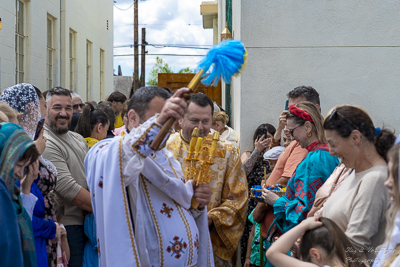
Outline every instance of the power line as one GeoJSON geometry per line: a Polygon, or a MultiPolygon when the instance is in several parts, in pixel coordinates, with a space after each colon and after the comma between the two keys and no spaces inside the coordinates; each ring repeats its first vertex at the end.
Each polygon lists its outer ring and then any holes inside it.
{"type": "MultiPolygon", "coordinates": [[[[179,48],[198,49],[203,49],[208,50],[213,46],[211,45],[193,45],[175,44],[146,44],[146,46],[151,46],[155,48],[167,48],[165,47],[179,48]]],[[[112,47],[114,48],[128,48],[126,47],[132,48],[135,46],[131,44],[129,45],[120,45],[112,47]]],[[[138,46],[141,46],[141,44],[138,44],[138,46]]]]}
{"type": "Polygon", "coordinates": [[[133,7],[134,4],[136,0],[133,0],[132,6],[131,4],[128,8],[122,9],[124,8],[119,8],[115,3],[114,1],[114,4],[112,5],[115,5],[113,6],[122,11],[126,11],[133,7]]]}
{"type": "MultiPolygon", "coordinates": [[[[168,23],[152,24],[144,24],[146,23],[142,24],[141,23],[138,25],[151,26],[155,25],[159,26],[161,25],[165,25],[168,23]]],[[[188,23],[186,24],[182,24],[180,25],[193,26],[198,26],[203,24],[196,24],[188,23]]],[[[119,25],[114,25],[114,27],[128,26],[132,26],[134,24],[123,24],[119,25]]]]}
{"type": "MultiPolygon", "coordinates": [[[[146,54],[147,57],[147,55],[156,56],[183,56],[187,57],[185,56],[198,57],[203,57],[207,55],[196,55],[180,54],[146,54]]],[[[122,54],[118,55],[114,55],[114,57],[128,57],[135,56],[135,54],[122,54]]],[[[142,54],[137,54],[140,55],[142,54]]]]}

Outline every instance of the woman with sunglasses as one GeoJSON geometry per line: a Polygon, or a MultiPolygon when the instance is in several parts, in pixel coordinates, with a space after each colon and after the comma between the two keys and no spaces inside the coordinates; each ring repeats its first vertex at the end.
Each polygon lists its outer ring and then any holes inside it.
{"type": "Polygon", "coordinates": [[[264,200],[268,205],[272,206],[276,217],[276,222],[280,224],[284,232],[286,232],[304,220],[313,204],[316,191],[318,190],[330,175],[335,168],[340,163],[336,157],[329,155],[328,147],[325,140],[323,128],[323,118],[318,110],[313,103],[305,101],[295,105],[290,106],[287,116],[287,129],[292,136],[294,140],[298,141],[301,147],[307,149],[308,153],[304,159],[297,167],[288,182],[285,195],[281,197],[271,191],[264,189],[262,195],[264,200]]]}
{"type": "Polygon", "coordinates": [[[344,105],[335,108],[327,118],[324,123],[325,132],[331,154],[339,157],[345,166],[354,170],[331,195],[324,205],[322,216],[333,219],[351,240],[355,244],[358,251],[363,251],[370,262],[375,258],[376,247],[383,243],[385,239],[385,229],[386,221],[385,214],[389,206],[389,199],[384,183],[388,173],[386,154],[395,141],[393,133],[385,129],[375,128],[371,118],[365,110],[354,106],[344,105]]]}

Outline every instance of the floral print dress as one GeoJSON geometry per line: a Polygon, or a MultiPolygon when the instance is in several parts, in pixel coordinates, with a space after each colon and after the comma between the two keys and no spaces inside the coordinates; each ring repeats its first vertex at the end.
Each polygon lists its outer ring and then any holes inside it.
{"type": "MultiPolygon", "coordinates": [[[[260,160],[258,160],[255,164],[252,170],[247,177],[248,182],[249,194],[249,204],[247,212],[247,217],[251,214],[254,208],[256,207],[257,203],[254,199],[250,198],[251,191],[251,187],[255,185],[261,185],[261,182],[264,178],[264,166],[267,174],[272,173],[268,162],[260,160]]],[[[251,232],[253,225],[251,221],[247,218],[244,232],[240,242],[241,250],[241,261],[243,266],[245,261],[248,241],[249,236],[251,232]]]]}
{"type": "MultiPolygon", "coordinates": [[[[55,211],[51,202],[48,195],[51,191],[55,189],[56,183],[57,171],[54,165],[49,161],[41,157],[39,161],[39,174],[40,178],[37,183],[38,186],[42,193],[44,199],[45,207],[45,219],[50,219],[57,223],[55,211]]],[[[50,240],[48,240],[47,247],[48,258],[48,262],[50,267],[57,267],[57,242],[54,243],[50,240]]]]}

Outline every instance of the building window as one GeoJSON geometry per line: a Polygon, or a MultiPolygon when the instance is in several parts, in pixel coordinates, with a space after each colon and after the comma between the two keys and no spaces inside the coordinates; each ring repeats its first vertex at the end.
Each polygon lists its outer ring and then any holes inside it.
{"type": "Polygon", "coordinates": [[[92,100],[91,97],[92,76],[92,41],[91,43],[88,39],[86,45],[86,79],[87,77],[86,84],[86,100],[88,101],[92,100]]]}
{"type": "Polygon", "coordinates": [[[70,90],[75,92],[76,90],[76,32],[71,29],[70,28],[69,35],[69,48],[70,68],[70,81],[69,88],[70,90]]]}
{"type": "Polygon", "coordinates": [[[24,2],[20,0],[16,0],[16,22],[15,41],[16,63],[16,83],[20,83],[25,82],[24,79],[24,66],[25,44],[25,4],[24,2]]]}
{"type": "Polygon", "coordinates": [[[105,83],[104,66],[104,61],[105,51],[101,49],[100,50],[100,100],[105,100],[105,83]]]}
{"type": "Polygon", "coordinates": [[[55,19],[49,15],[47,17],[47,67],[46,71],[47,75],[47,90],[49,90],[54,87],[54,66],[55,52],[54,31],[54,23],[55,19]]]}

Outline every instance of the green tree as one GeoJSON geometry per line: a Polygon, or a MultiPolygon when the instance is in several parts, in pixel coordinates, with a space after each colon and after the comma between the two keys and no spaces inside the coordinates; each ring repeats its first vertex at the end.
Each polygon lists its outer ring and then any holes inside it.
{"type": "Polygon", "coordinates": [[[172,69],[169,66],[162,58],[157,57],[156,59],[156,63],[151,70],[150,75],[148,81],[148,85],[151,86],[157,86],[158,84],[158,73],[173,73],[172,69]]]}
{"type": "Polygon", "coordinates": [[[184,68],[178,71],[180,72],[177,73],[193,73],[193,71],[188,67],[186,68],[184,68]]]}

